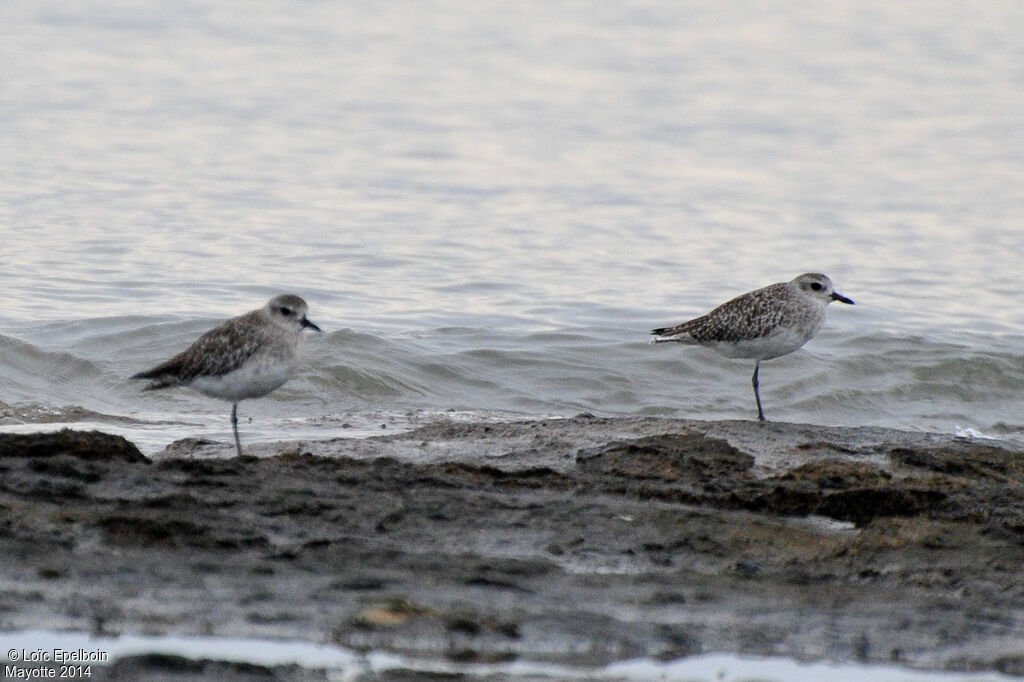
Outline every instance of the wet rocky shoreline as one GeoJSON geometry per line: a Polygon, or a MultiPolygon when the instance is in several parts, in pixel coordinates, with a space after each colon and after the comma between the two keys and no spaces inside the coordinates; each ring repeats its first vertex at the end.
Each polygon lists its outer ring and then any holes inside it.
{"type": "MultiPolygon", "coordinates": [[[[229,444],[184,439],[149,459],[121,437],[94,432],[0,435],[0,559],[6,587],[0,595],[0,632],[41,629],[83,632],[228,636],[291,639],[458,662],[540,661],[575,666],[596,666],[636,657],[670,660],[704,652],[791,656],[798,659],[890,663],[931,670],[992,670],[1024,676],[1024,451],[1014,444],[885,429],[584,416],[499,424],[440,420],[409,432],[369,438],[252,445],[240,459],[229,444]]],[[[106,671],[138,679],[166,665],[198,666],[196,662],[140,657],[106,671]]],[[[227,673],[219,668],[193,675],[218,680],[227,673]]],[[[261,669],[269,678],[292,679],[294,674],[261,669]]]]}

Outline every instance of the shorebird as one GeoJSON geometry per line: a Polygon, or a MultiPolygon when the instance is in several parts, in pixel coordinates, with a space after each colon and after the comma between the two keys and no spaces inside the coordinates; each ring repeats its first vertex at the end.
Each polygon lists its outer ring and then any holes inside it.
{"type": "Polygon", "coordinates": [[[229,320],[203,334],[186,350],[152,369],[135,374],[130,378],[151,380],[144,391],[179,386],[187,386],[207,396],[232,402],[231,420],[238,457],[242,455],[237,423],[237,407],[241,400],[264,396],[283,385],[293,374],[298,362],[298,348],[303,329],[322,330],[306,318],[307,304],[302,298],[289,294],[275,296],[263,307],[229,320]]]}
{"type": "Polygon", "coordinates": [[[743,294],[719,306],[707,314],[675,326],[652,330],[653,343],[676,342],[706,346],[729,358],[755,359],[752,382],[760,422],[765,420],[760,397],[758,377],[760,362],[788,354],[802,347],[822,326],[828,304],[834,301],[852,305],[854,301],[836,292],[830,279],[821,273],[805,273],[788,282],[778,283],[743,294]]]}

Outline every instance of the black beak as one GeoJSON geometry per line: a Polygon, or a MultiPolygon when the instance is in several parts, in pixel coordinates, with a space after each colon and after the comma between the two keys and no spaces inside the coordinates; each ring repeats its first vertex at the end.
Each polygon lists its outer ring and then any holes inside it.
{"type": "Polygon", "coordinates": [[[304,316],[301,321],[302,328],[309,328],[315,331],[320,332],[322,331],[317,325],[310,321],[304,316]]]}
{"type": "Polygon", "coordinates": [[[831,296],[831,300],[841,302],[847,304],[854,305],[854,301],[834,291],[831,296]]]}

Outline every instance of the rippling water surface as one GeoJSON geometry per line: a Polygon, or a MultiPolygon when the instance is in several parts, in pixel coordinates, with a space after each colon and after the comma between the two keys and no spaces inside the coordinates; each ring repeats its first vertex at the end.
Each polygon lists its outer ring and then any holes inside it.
{"type": "Polygon", "coordinates": [[[647,329],[692,318],[736,294],[807,271],[825,271],[857,306],[831,306],[825,329],[803,350],[762,367],[762,392],[769,418],[846,425],[876,424],[1024,439],[1024,313],[1019,305],[1024,251],[1024,7],[1018,3],[875,2],[809,7],[786,3],[364,2],[12,2],[0,5],[0,291],[0,420],[8,430],[94,424],[126,434],[151,453],[187,435],[229,439],[226,405],[183,390],[142,394],[126,377],[180,350],[208,327],[286,290],[301,294],[325,334],[309,337],[300,376],[272,396],[243,404],[245,441],[331,436],[402,427],[444,411],[482,417],[657,414],[715,419],[753,416],[749,365],[702,349],[646,344],[647,329]]]}

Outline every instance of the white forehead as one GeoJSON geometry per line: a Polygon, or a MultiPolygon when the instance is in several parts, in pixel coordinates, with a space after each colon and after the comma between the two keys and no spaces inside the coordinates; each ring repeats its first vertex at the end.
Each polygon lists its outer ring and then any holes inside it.
{"type": "Polygon", "coordinates": [[[283,294],[273,298],[267,303],[267,307],[273,311],[279,311],[286,308],[292,311],[304,313],[307,309],[307,304],[303,299],[295,295],[289,294],[283,294]]]}
{"type": "Polygon", "coordinates": [[[793,280],[793,283],[799,285],[803,288],[813,283],[818,283],[826,290],[831,290],[833,285],[829,277],[820,273],[806,273],[799,276],[793,280]]]}

